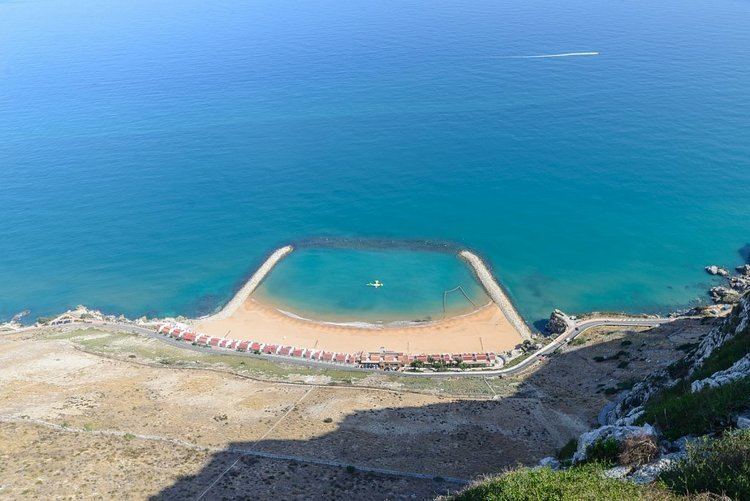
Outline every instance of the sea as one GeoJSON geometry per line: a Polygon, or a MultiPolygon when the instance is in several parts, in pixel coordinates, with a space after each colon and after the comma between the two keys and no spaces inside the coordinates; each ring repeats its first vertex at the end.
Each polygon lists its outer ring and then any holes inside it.
{"type": "Polygon", "coordinates": [[[589,0],[364,1],[192,0],[0,0],[0,320],[28,309],[27,322],[81,304],[130,317],[207,314],[221,307],[274,249],[290,243],[299,245],[264,281],[256,296],[283,310],[314,319],[385,321],[432,319],[468,311],[488,300],[453,250],[468,247],[486,260],[526,320],[537,327],[554,307],[573,313],[595,310],[664,313],[708,301],[706,290],[721,281],[704,273],[705,264],[733,267],[750,260],[750,2],[743,0],[639,0],[600,2],[589,0]]]}

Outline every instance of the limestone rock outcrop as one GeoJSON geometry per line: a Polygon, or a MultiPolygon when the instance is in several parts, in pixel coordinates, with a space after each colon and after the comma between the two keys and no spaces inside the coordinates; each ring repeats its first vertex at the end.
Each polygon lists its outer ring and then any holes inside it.
{"type": "Polygon", "coordinates": [[[564,333],[567,329],[570,321],[568,316],[565,313],[558,309],[555,309],[551,314],[549,319],[545,327],[546,331],[552,334],[560,334],[564,333]]]}
{"type": "MultiPolygon", "coordinates": [[[[687,370],[688,375],[694,373],[715,350],[736,335],[745,334],[750,327],[750,294],[745,294],[734,307],[732,311],[725,319],[710,330],[701,340],[697,348],[680,362],[687,370]]],[[[670,375],[669,370],[665,369],[655,373],[635,385],[623,398],[619,403],[606,413],[605,422],[612,424],[632,424],[642,413],[644,403],[652,396],[660,391],[674,386],[679,381],[670,375]]]]}
{"type": "Polygon", "coordinates": [[[741,379],[750,375],[750,353],[736,362],[729,368],[725,370],[717,372],[707,378],[695,381],[691,385],[691,392],[697,392],[705,388],[719,387],[736,380],[741,379]]]}
{"type": "Polygon", "coordinates": [[[714,301],[718,303],[724,303],[735,304],[739,302],[740,297],[740,293],[736,290],[727,287],[721,286],[717,286],[710,289],[709,293],[714,301]]]}
{"type": "Polygon", "coordinates": [[[729,276],[729,271],[722,267],[720,267],[715,265],[711,265],[706,267],[705,268],[706,272],[712,275],[716,275],[725,277],[729,276]]]}
{"type": "Polygon", "coordinates": [[[576,451],[573,456],[573,463],[584,461],[587,457],[587,451],[591,445],[602,440],[613,439],[620,443],[631,437],[638,437],[647,436],[656,437],[656,432],[652,426],[647,424],[643,426],[626,426],[606,425],[583,434],[579,437],[576,451]]]}

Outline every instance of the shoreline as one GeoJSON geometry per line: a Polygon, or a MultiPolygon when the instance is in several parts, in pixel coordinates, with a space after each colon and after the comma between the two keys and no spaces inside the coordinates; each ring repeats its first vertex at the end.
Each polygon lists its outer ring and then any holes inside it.
{"type": "Polygon", "coordinates": [[[262,303],[251,297],[231,317],[220,319],[195,319],[188,323],[198,333],[218,338],[228,338],[274,345],[284,345],[308,349],[321,349],[346,353],[392,351],[402,353],[430,353],[503,352],[515,349],[523,340],[496,304],[491,302],[469,313],[429,322],[420,322],[407,325],[375,325],[366,326],[309,320],[262,303]]]}
{"type": "Polygon", "coordinates": [[[254,302],[263,307],[271,309],[283,315],[292,319],[328,326],[337,326],[345,328],[349,328],[369,330],[385,330],[394,328],[425,327],[433,326],[446,320],[457,319],[470,316],[491,305],[491,301],[473,309],[467,312],[450,315],[440,319],[434,320],[411,320],[375,321],[338,321],[315,319],[305,317],[293,312],[287,311],[275,305],[263,300],[253,299],[254,302]]]}
{"type": "Polygon", "coordinates": [[[190,320],[186,322],[199,333],[217,339],[234,339],[267,345],[284,345],[292,348],[321,349],[350,353],[368,352],[427,353],[493,353],[510,352],[534,338],[532,332],[488,267],[480,257],[466,249],[450,252],[471,269],[475,279],[488,296],[489,302],[466,313],[457,313],[438,320],[412,321],[405,320],[377,322],[361,321],[329,321],[310,318],[285,310],[283,305],[274,305],[253,296],[257,288],[279,262],[294,250],[291,244],[275,250],[223,308],[214,314],[190,320]]]}

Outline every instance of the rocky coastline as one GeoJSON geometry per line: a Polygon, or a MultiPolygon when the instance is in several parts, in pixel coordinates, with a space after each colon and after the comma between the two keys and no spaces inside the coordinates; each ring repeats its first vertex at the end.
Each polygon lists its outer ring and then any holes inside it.
{"type": "MultiPolygon", "coordinates": [[[[708,389],[714,389],[750,378],[750,353],[740,355],[728,368],[715,371],[707,376],[690,382],[696,376],[706,372],[705,367],[713,354],[730,342],[750,336],[750,291],[742,293],[728,315],[708,331],[693,350],[682,359],[663,370],[652,374],[622,395],[617,403],[603,409],[600,419],[602,426],[582,434],[576,441],[574,453],[566,465],[557,458],[547,457],[540,461],[539,466],[555,469],[565,468],[588,461],[588,456],[595,453],[597,446],[606,443],[620,451],[636,451],[635,459],[623,459],[623,453],[619,456],[622,462],[605,471],[603,475],[642,484],[653,482],[663,473],[688,456],[690,448],[702,443],[719,433],[703,436],[686,435],[670,441],[659,427],[644,421],[647,406],[652,399],[680,385],[688,384],[688,391],[693,394],[708,389]]],[[[750,409],[746,408],[732,415],[730,422],[723,424],[726,429],[750,429],[750,409]]],[[[558,322],[559,314],[553,313],[550,321],[553,328],[558,322]]]]}

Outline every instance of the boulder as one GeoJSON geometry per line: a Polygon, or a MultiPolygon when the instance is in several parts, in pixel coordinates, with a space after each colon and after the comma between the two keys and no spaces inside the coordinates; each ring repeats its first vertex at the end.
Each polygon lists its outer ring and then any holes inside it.
{"type": "Polygon", "coordinates": [[[742,275],[745,276],[750,277],[750,264],[745,264],[740,266],[736,267],[736,271],[742,275]]]}
{"type": "Polygon", "coordinates": [[[619,444],[629,437],[642,436],[647,436],[656,437],[656,432],[652,426],[646,424],[643,426],[626,426],[606,425],[583,434],[579,437],[576,451],[573,456],[573,463],[584,461],[587,456],[587,451],[590,446],[596,442],[607,439],[614,438],[619,444]]]}
{"type": "Polygon", "coordinates": [[[737,276],[729,278],[729,284],[731,288],[737,291],[742,292],[750,290],[750,277],[742,276],[737,276]]]}
{"type": "Polygon", "coordinates": [[[712,287],[709,292],[713,300],[718,303],[725,303],[734,304],[739,302],[741,296],[739,292],[733,289],[722,286],[712,287]]]}
{"type": "Polygon", "coordinates": [[[745,415],[741,415],[737,417],[736,422],[736,427],[739,429],[750,429],[750,416],[745,415]]]}
{"type": "Polygon", "coordinates": [[[604,471],[603,474],[605,477],[615,479],[623,479],[634,470],[631,466],[617,466],[612,468],[611,468],[604,471]]]}
{"type": "Polygon", "coordinates": [[[564,333],[567,329],[569,324],[568,316],[559,309],[555,309],[551,314],[545,328],[549,333],[554,334],[560,334],[564,333]]]}
{"type": "Polygon", "coordinates": [[[671,449],[678,452],[685,452],[689,444],[696,442],[700,440],[695,437],[691,435],[687,435],[679,438],[671,442],[671,449]]]}
{"type": "Polygon", "coordinates": [[[724,268],[715,265],[712,265],[705,267],[706,272],[712,275],[716,275],[725,277],[729,276],[729,271],[724,268]]]}
{"type": "Polygon", "coordinates": [[[669,468],[676,462],[685,457],[685,452],[675,452],[677,453],[667,454],[662,456],[654,462],[645,465],[639,468],[629,476],[629,480],[637,484],[646,484],[655,481],[660,474],[665,470],[669,468]]]}
{"type": "Polygon", "coordinates": [[[539,461],[539,467],[546,467],[551,469],[556,470],[560,469],[561,465],[560,461],[553,457],[546,457],[539,461]]]}

